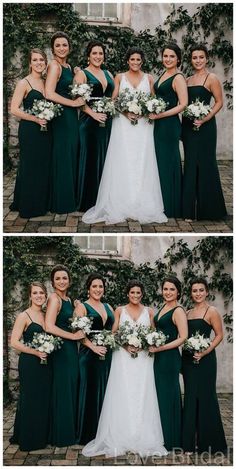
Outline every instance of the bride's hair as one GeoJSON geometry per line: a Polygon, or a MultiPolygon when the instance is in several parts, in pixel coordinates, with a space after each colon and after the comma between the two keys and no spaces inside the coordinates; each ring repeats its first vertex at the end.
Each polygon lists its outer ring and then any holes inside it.
{"type": "Polygon", "coordinates": [[[139,54],[141,57],[143,64],[145,60],[145,56],[143,50],[138,47],[132,46],[134,47],[130,47],[127,51],[125,57],[125,61],[128,62],[129,58],[134,54],[139,54]]]}
{"type": "Polygon", "coordinates": [[[182,287],[181,283],[177,277],[171,275],[166,277],[165,277],[162,282],[161,287],[163,291],[164,284],[167,282],[172,283],[175,285],[175,286],[178,292],[177,299],[179,300],[181,296],[181,293],[182,287]]]}
{"type": "Polygon", "coordinates": [[[128,294],[132,288],[137,287],[139,287],[141,290],[143,296],[145,293],[145,291],[144,286],[142,282],[136,279],[133,279],[129,281],[126,287],[126,292],[127,296],[128,294]]]}

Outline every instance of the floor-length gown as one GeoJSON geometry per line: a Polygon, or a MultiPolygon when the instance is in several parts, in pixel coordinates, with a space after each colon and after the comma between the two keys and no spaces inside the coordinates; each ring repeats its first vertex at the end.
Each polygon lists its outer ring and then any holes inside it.
{"type": "MultiPolygon", "coordinates": [[[[77,192],[77,203],[79,211],[85,211],[92,207],[96,202],[97,195],[104,165],[111,132],[112,118],[108,117],[105,124],[105,127],[100,126],[98,121],[97,121],[81,110],[79,120],[79,160],[77,192]]],[[[92,86],[92,92],[91,97],[111,97],[114,87],[114,82],[107,70],[103,70],[107,83],[105,91],[101,82],[88,70],[84,70],[87,79],[87,83],[92,86]]]]}
{"type": "MultiPolygon", "coordinates": [[[[172,349],[156,353],[154,364],[155,379],[158,399],[165,446],[168,450],[181,447],[182,425],[182,407],[180,385],[179,380],[179,376],[181,368],[181,356],[178,348],[172,349]]],[[[172,319],[174,312],[176,308],[172,308],[159,318],[160,311],[155,317],[154,320],[157,330],[161,330],[167,337],[168,335],[167,343],[177,339],[178,335],[178,331],[172,319]]]]}
{"type": "MultiPolygon", "coordinates": [[[[184,400],[183,423],[183,449],[186,451],[195,451],[196,446],[199,453],[206,451],[213,453],[220,451],[225,451],[227,447],[220,412],[216,391],[216,375],[217,371],[216,356],[215,350],[203,357],[197,365],[193,363],[193,355],[186,351],[183,351],[182,362],[182,366],[184,382],[184,400]]],[[[189,338],[198,331],[206,337],[210,337],[212,326],[204,319],[207,310],[202,318],[188,320],[189,338]]]]}
{"type": "MultiPolygon", "coordinates": [[[[52,198],[51,211],[60,214],[76,211],[76,188],[78,165],[78,116],[77,109],[63,105],[63,110],[61,115],[52,120],[53,142],[53,159],[52,182],[52,198]]],[[[70,68],[61,65],[61,75],[56,86],[56,93],[68,99],[71,99],[70,92],[70,86],[73,81],[73,74],[70,68]]]]}
{"type": "MultiPolygon", "coordinates": [[[[77,440],[78,444],[85,444],[95,437],[108,379],[110,370],[112,353],[109,349],[105,355],[105,360],[101,360],[97,354],[81,343],[79,353],[79,388],[78,417],[77,440]]],[[[106,322],[103,325],[103,320],[101,316],[92,306],[85,302],[84,305],[87,311],[87,316],[93,320],[92,327],[93,330],[103,330],[101,329],[111,330],[114,321],[114,317],[113,313],[107,304],[103,304],[107,314],[106,322]]]]}
{"type": "MultiPolygon", "coordinates": [[[[18,363],[20,385],[19,396],[14,427],[14,433],[10,440],[14,444],[19,444],[20,451],[31,451],[45,448],[49,442],[50,418],[50,411],[52,384],[52,380],[51,357],[48,357],[48,364],[44,365],[40,364],[40,358],[34,355],[21,352],[18,363]]],[[[31,322],[23,334],[23,339],[26,344],[31,342],[35,333],[42,333],[44,331],[41,325],[31,320],[31,322]]]]}
{"type": "MultiPolygon", "coordinates": [[[[144,223],[156,222],[161,223],[167,221],[164,211],[153,138],[153,126],[149,124],[147,119],[143,118],[139,120],[137,125],[132,125],[130,121],[121,114],[113,119],[112,130],[102,177],[97,198],[96,205],[86,212],[81,220],[86,223],[94,223],[104,221],[108,224],[112,224],[124,221],[129,218],[144,223]]],[[[144,74],[137,88],[134,88],[128,80],[125,74],[122,74],[120,85],[120,92],[127,88],[134,93],[135,90],[150,93],[150,87],[148,75],[144,74]]]]}
{"type": "MultiPolygon", "coordinates": [[[[161,188],[165,213],[167,217],[171,217],[178,218],[182,216],[182,172],[179,146],[181,135],[181,125],[178,114],[176,115],[155,120],[154,132],[154,136],[156,155],[160,178],[161,188]]],[[[160,78],[158,80],[154,85],[155,92],[157,98],[162,98],[167,104],[166,111],[178,105],[178,97],[172,86],[174,78],[178,73],[159,84],[160,78]]]]}
{"type": "MultiPolygon", "coordinates": [[[[19,211],[21,218],[28,218],[45,215],[50,208],[50,190],[52,162],[52,137],[51,126],[49,123],[47,132],[40,130],[40,125],[34,122],[21,119],[18,133],[19,137],[20,157],[19,165],[16,180],[13,202],[9,209],[19,211]]],[[[32,109],[34,100],[40,100],[45,99],[41,92],[32,88],[23,100],[23,107],[25,111],[32,109]]]]}
{"type": "MultiPolygon", "coordinates": [[[[134,358],[122,347],[118,350],[113,352],[111,368],[102,410],[99,422],[96,438],[85,446],[82,451],[83,455],[89,457],[97,455],[118,456],[130,451],[137,453],[143,456],[149,456],[154,454],[161,455],[168,454],[163,445],[163,437],[156,393],[153,369],[153,358],[148,356],[148,353],[144,351],[139,352],[138,357],[134,358]]],[[[142,312],[136,323],[146,325],[150,325],[150,321],[148,309],[146,306],[142,312]]],[[[124,306],[120,316],[120,325],[127,321],[133,325],[135,323],[128,313],[124,306]]]]}
{"type": "MultiPolygon", "coordinates": [[[[216,120],[214,116],[208,121],[202,125],[198,131],[194,130],[193,121],[183,116],[182,131],[184,150],[184,167],[183,190],[183,218],[202,220],[204,219],[215,220],[223,218],[227,215],[216,158],[216,143],[217,137],[216,120]]],[[[189,104],[193,103],[198,98],[206,104],[210,104],[212,94],[204,85],[208,77],[202,85],[192,86],[188,86],[189,104]]]]}
{"type": "MultiPolygon", "coordinates": [[[[51,443],[56,446],[61,447],[75,444],[76,434],[76,423],[78,396],[78,350],[76,341],[63,338],[63,343],[60,349],[54,352],[52,356],[53,378],[52,407],[52,418],[51,443]]],[[[73,307],[69,299],[67,300],[62,299],[62,305],[56,320],[56,325],[67,332],[71,332],[70,325],[70,319],[73,315],[73,307]]]]}

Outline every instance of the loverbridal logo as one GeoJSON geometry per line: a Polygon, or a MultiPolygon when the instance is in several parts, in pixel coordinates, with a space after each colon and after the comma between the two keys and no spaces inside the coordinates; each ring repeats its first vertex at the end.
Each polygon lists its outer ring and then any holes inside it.
{"type": "Polygon", "coordinates": [[[227,451],[214,453],[211,450],[200,453],[187,454],[180,448],[175,448],[174,451],[168,453],[166,456],[150,455],[141,456],[138,454],[130,452],[123,456],[116,456],[112,458],[112,465],[159,465],[161,462],[161,465],[191,465],[195,466],[202,465],[215,465],[219,466],[224,465],[231,465],[230,460],[230,454],[232,454],[232,448],[228,447],[227,451]]]}

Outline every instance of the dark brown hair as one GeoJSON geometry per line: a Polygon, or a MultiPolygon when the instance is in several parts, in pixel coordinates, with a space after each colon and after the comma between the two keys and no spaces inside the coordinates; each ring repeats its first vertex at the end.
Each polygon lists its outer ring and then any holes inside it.
{"type": "Polygon", "coordinates": [[[106,52],[105,47],[101,41],[97,40],[93,40],[89,42],[86,49],[86,55],[88,58],[93,48],[97,46],[102,48],[104,55],[104,60],[106,56],[106,52]]]}
{"type": "Polygon", "coordinates": [[[162,49],[162,58],[164,53],[164,52],[166,49],[170,49],[170,50],[174,51],[177,57],[177,65],[179,66],[181,63],[182,56],[180,47],[175,43],[167,43],[162,49]]]}
{"type": "Polygon", "coordinates": [[[99,279],[97,280],[101,280],[103,284],[104,290],[105,293],[105,287],[106,287],[105,283],[105,279],[104,278],[101,274],[94,272],[90,274],[86,280],[86,287],[88,291],[93,281],[99,279]]]}
{"type": "Polygon", "coordinates": [[[164,284],[167,282],[174,284],[178,292],[177,299],[180,299],[181,295],[181,292],[182,288],[181,283],[177,277],[175,276],[170,275],[166,277],[163,280],[161,286],[163,291],[164,284]]]}
{"type": "Polygon", "coordinates": [[[65,266],[61,264],[56,264],[58,265],[55,265],[51,271],[51,276],[50,274],[52,286],[54,286],[54,281],[55,273],[59,271],[65,271],[68,275],[70,284],[71,282],[71,275],[69,270],[68,267],[65,266]]]}
{"type": "Polygon", "coordinates": [[[139,287],[141,290],[143,296],[145,293],[145,291],[143,283],[137,279],[131,279],[128,283],[126,287],[126,294],[128,295],[131,289],[135,287],[139,287]]]}
{"type": "Polygon", "coordinates": [[[58,31],[54,33],[51,38],[51,49],[54,54],[54,44],[56,39],[60,38],[64,38],[68,41],[69,47],[69,49],[70,53],[72,48],[71,43],[71,41],[67,33],[60,31],[58,31]]]}
{"type": "Polygon", "coordinates": [[[204,52],[207,59],[209,58],[209,53],[207,47],[203,44],[194,44],[190,49],[190,58],[192,57],[192,53],[196,51],[202,51],[204,52]]]}

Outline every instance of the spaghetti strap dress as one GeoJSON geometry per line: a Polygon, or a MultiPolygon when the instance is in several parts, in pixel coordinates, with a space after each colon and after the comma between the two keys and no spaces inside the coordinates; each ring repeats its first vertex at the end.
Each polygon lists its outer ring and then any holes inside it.
{"type": "MultiPolygon", "coordinates": [[[[20,451],[31,451],[45,448],[49,442],[51,404],[52,376],[51,357],[49,356],[47,365],[40,364],[40,358],[35,355],[21,352],[19,358],[18,366],[20,387],[19,388],[19,396],[14,426],[13,435],[9,441],[14,444],[19,444],[20,451]]],[[[31,322],[23,334],[23,340],[25,344],[32,342],[35,333],[42,333],[44,330],[41,325],[33,321],[29,315],[31,322]]]]}
{"type": "MultiPolygon", "coordinates": [[[[52,161],[52,132],[50,122],[48,125],[48,131],[44,132],[40,131],[40,125],[34,122],[21,119],[18,132],[20,153],[18,170],[17,172],[13,203],[9,206],[11,210],[18,211],[22,218],[30,218],[45,215],[50,208],[50,192],[52,161]]],[[[23,108],[26,112],[31,109],[35,100],[43,100],[45,99],[42,93],[32,87],[29,81],[27,80],[32,89],[23,100],[23,108]]]]}
{"type": "MultiPolygon", "coordinates": [[[[182,127],[182,134],[184,150],[184,167],[183,190],[183,218],[190,219],[205,220],[203,219],[214,220],[224,218],[227,214],[216,158],[217,130],[215,116],[202,125],[198,131],[193,130],[193,121],[183,116],[182,127]]],[[[193,103],[197,98],[206,104],[209,105],[213,96],[211,92],[205,86],[208,76],[202,85],[194,86],[188,86],[189,104],[193,103]]]]}
{"type": "MultiPolygon", "coordinates": [[[[193,355],[189,352],[183,349],[182,362],[182,368],[184,383],[184,398],[183,421],[183,447],[184,451],[194,452],[197,448],[198,453],[206,451],[213,453],[226,450],[227,446],[216,392],[216,381],[217,367],[215,350],[202,357],[197,366],[193,361],[193,355]]],[[[205,320],[206,311],[203,318],[193,319],[188,319],[189,338],[197,332],[209,338],[213,327],[205,320]]]]}

